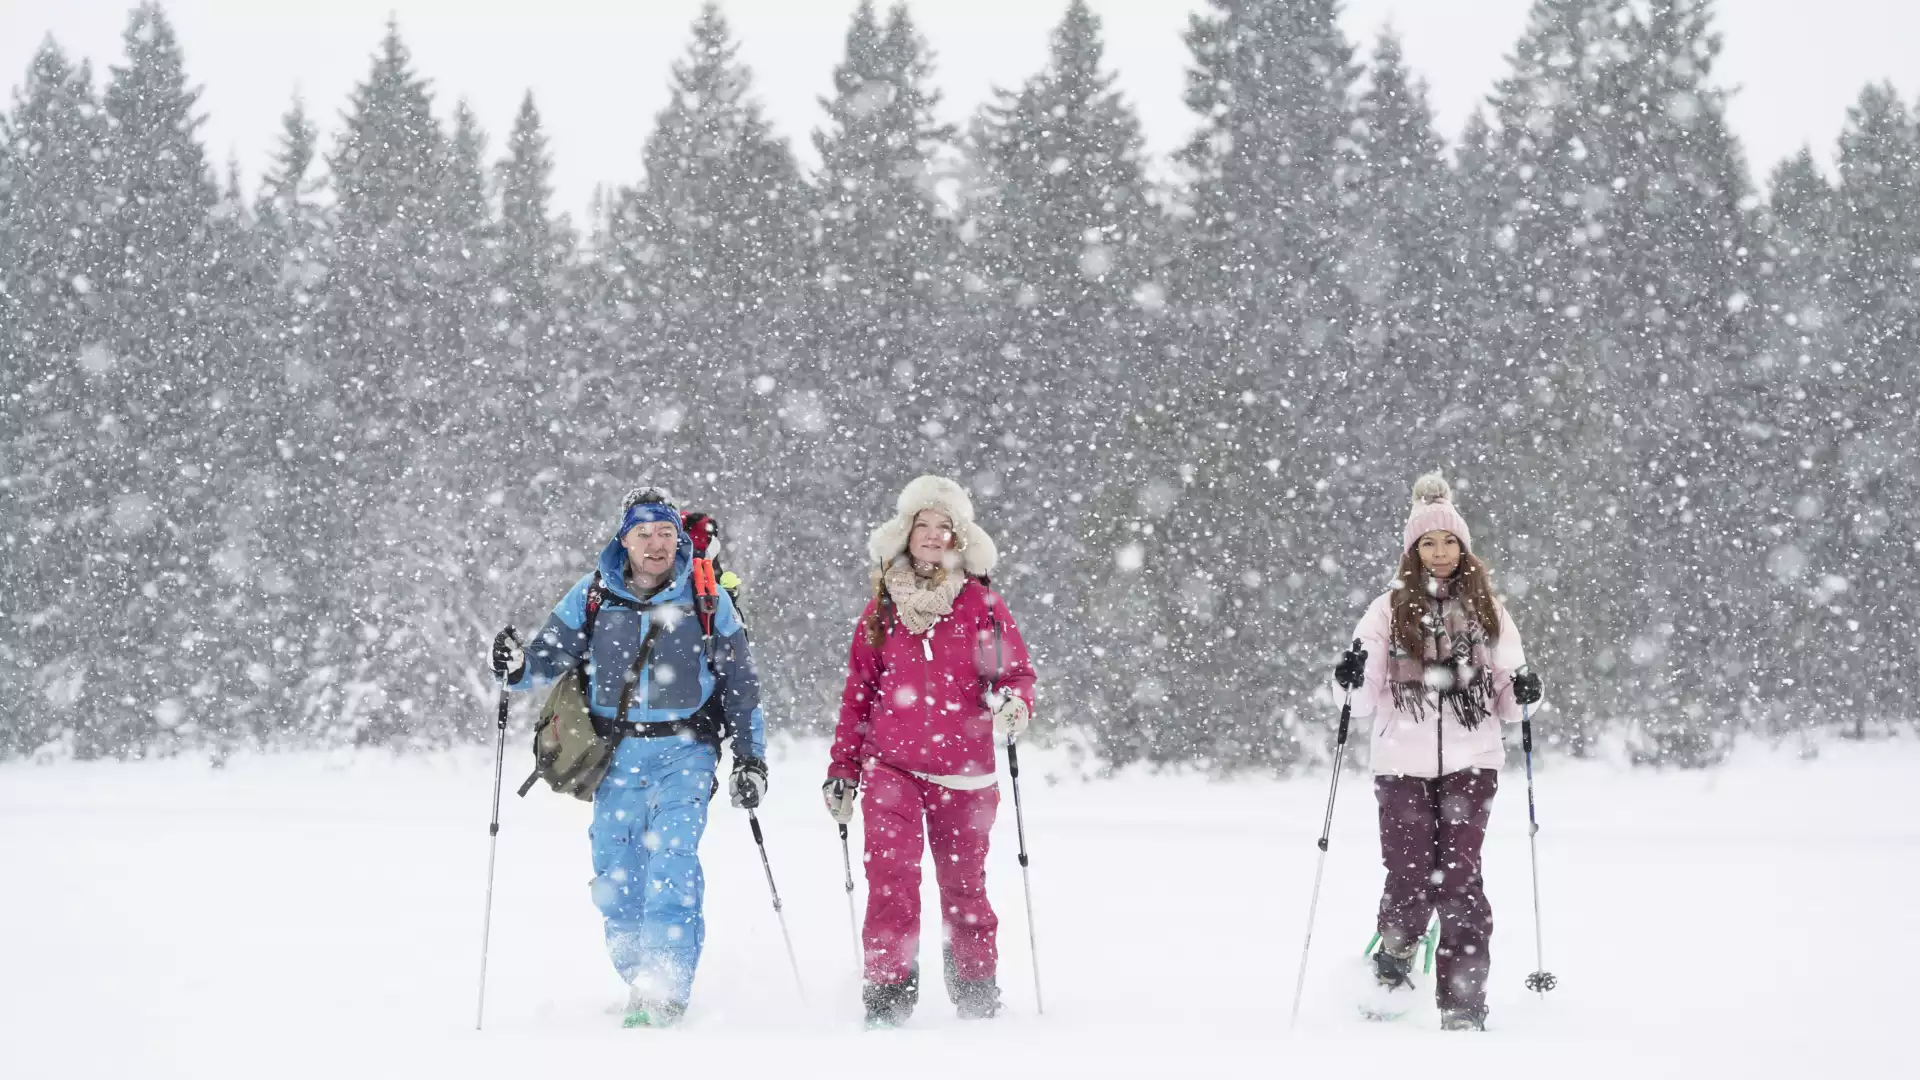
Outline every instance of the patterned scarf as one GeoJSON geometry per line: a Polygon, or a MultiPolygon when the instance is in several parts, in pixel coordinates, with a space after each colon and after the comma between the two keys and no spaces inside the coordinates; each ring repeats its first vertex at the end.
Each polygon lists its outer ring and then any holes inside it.
{"type": "Polygon", "coordinates": [[[942,568],[929,578],[922,578],[916,574],[909,559],[903,557],[895,560],[886,570],[884,580],[887,591],[901,620],[911,634],[925,634],[951,612],[954,601],[967,579],[965,574],[942,568]]]}
{"type": "Polygon", "coordinates": [[[1417,723],[1425,720],[1429,709],[1444,718],[1449,710],[1463,727],[1471,731],[1488,717],[1494,690],[1486,633],[1466,602],[1455,595],[1453,581],[1424,575],[1421,585],[1433,599],[1433,604],[1421,618],[1423,657],[1411,657],[1395,642],[1389,652],[1388,675],[1395,708],[1413,717],[1417,723]]]}

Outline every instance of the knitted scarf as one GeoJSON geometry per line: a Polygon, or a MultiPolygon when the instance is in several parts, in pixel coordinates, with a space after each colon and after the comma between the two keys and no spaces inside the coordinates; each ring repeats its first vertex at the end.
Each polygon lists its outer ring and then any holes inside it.
{"type": "Polygon", "coordinates": [[[886,570],[884,580],[886,588],[900,619],[911,634],[926,634],[942,618],[951,612],[954,601],[967,579],[964,573],[942,568],[929,578],[921,578],[914,571],[910,560],[903,557],[894,561],[886,570]]]}
{"type": "Polygon", "coordinates": [[[1463,727],[1471,731],[1488,717],[1494,690],[1486,632],[1465,601],[1456,596],[1452,580],[1423,576],[1422,586],[1433,599],[1432,607],[1421,618],[1424,656],[1410,657],[1396,642],[1390,649],[1388,665],[1389,684],[1395,708],[1413,717],[1416,722],[1425,721],[1429,708],[1444,719],[1449,710],[1463,727]]]}

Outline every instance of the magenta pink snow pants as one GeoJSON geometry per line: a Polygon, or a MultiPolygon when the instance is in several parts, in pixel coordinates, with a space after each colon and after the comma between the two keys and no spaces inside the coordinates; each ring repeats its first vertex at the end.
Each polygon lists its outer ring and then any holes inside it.
{"type": "Polygon", "coordinates": [[[864,932],[865,976],[869,983],[888,984],[906,981],[916,960],[920,936],[921,862],[923,849],[931,842],[947,944],[951,949],[958,978],[981,981],[995,976],[997,920],[985,891],[985,863],[999,799],[998,787],[962,791],[945,788],[871,759],[864,768],[865,864],[869,898],[864,932]]]}

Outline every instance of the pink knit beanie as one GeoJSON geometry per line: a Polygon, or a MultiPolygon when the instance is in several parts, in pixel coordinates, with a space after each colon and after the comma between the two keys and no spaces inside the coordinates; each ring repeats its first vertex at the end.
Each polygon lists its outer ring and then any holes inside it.
{"type": "Polygon", "coordinates": [[[1439,472],[1423,475],[1415,482],[1412,493],[1412,507],[1403,531],[1403,551],[1412,549],[1426,533],[1438,530],[1453,534],[1467,553],[1472,553],[1470,532],[1466,523],[1453,504],[1450,487],[1439,472]]]}

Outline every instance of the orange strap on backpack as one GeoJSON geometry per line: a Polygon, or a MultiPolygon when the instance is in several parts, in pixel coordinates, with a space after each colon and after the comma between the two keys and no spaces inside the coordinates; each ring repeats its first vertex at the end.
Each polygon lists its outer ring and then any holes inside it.
{"type": "Polygon", "coordinates": [[[718,604],[718,587],[712,559],[696,558],[692,564],[696,611],[700,620],[704,636],[711,638],[718,604]]]}

